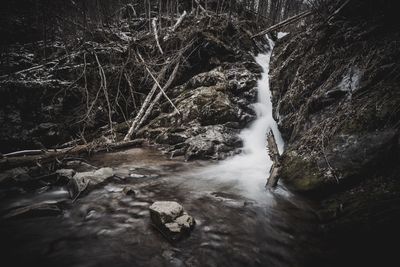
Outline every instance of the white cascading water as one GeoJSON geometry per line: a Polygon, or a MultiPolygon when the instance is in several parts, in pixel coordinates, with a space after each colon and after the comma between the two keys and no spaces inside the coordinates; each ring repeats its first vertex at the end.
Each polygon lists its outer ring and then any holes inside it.
{"type": "Polygon", "coordinates": [[[271,94],[269,82],[269,68],[272,51],[274,44],[272,40],[267,37],[269,42],[270,48],[269,52],[263,54],[259,54],[255,59],[257,63],[263,68],[262,78],[258,82],[258,102],[253,105],[257,116],[256,120],[251,124],[249,128],[242,130],[240,136],[243,141],[243,151],[242,153],[224,161],[217,165],[206,170],[202,174],[209,178],[236,182],[253,197],[264,189],[272,162],[267,151],[266,136],[271,128],[275,136],[280,154],[283,152],[284,144],[276,122],[273,117],[273,111],[271,99],[271,94]]]}

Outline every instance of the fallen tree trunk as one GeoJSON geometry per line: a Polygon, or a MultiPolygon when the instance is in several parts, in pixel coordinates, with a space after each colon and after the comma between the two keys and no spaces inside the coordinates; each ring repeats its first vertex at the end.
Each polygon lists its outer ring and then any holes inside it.
{"type": "Polygon", "coordinates": [[[260,36],[264,36],[266,34],[270,32],[278,29],[284,26],[286,26],[298,21],[299,20],[304,18],[313,14],[313,11],[306,11],[299,14],[289,18],[264,30],[259,33],[256,34],[251,37],[252,39],[260,36]]]}
{"type": "Polygon", "coordinates": [[[6,156],[0,159],[0,170],[5,170],[23,166],[30,166],[46,164],[55,160],[58,160],[71,155],[76,155],[94,153],[100,152],[120,149],[130,147],[135,147],[143,145],[144,139],[135,139],[135,140],[106,144],[95,145],[93,144],[78,145],[74,147],[59,149],[48,150],[39,155],[15,156],[22,153],[8,153],[14,156],[6,156]]]}
{"type": "Polygon", "coordinates": [[[34,155],[38,155],[46,153],[46,151],[44,150],[24,150],[20,151],[17,151],[5,154],[3,154],[3,157],[12,157],[25,156],[34,155]]]}
{"type": "Polygon", "coordinates": [[[267,136],[268,150],[269,155],[271,159],[273,162],[273,164],[271,168],[269,177],[267,181],[266,188],[271,189],[277,186],[279,179],[280,169],[281,171],[280,157],[278,147],[273,133],[271,129],[267,136]]]}

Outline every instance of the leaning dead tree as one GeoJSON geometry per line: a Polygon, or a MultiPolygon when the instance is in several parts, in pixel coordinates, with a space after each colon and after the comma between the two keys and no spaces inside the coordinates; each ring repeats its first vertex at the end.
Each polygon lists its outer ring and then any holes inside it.
{"type": "Polygon", "coordinates": [[[266,187],[269,189],[276,187],[279,179],[280,170],[281,170],[280,156],[277,144],[272,130],[271,129],[267,136],[268,150],[269,155],[271,159],[273,162],[273,164],[270,170],[270,174],[268,179],[267,182],[266,187]]]}
{"type": "Polygon", "coordinates": [[[294,23],[304,18],[313,14],[313,11],[306,11],[299,14],[289,18],[264,30],[252,36],[252,38],[255,38],[260,36],[264,36],[264,35],[269,33],[269,32],[277,30],[283,27],[294,23]]]}
{"type": "Polygon", "coordinates": [[[178,114],[180,113],[176,106],[168,96],[165,91],[171,86],[176,76],[180,63],[181,55],[167,64],[163,67],[156,78],[147,66],[146,63],[140,53],[137,53],[140,60],[142,64],[144,64],[146,70],[154,81],[154,85],[150,91],[147,95],[140,109],[132,123],[127,133],[124,138],[124,142],[130,140],[135,131],[139,129],[139,128],[150,114],[154,106],[158,102],[162,95],[166,98],[178,114]],[[160,80],[164,78],[169,67],[175,63],[176,64],[174,69],[171,75],[166,83],[163,88],[160,84],[160,80]],[[151,101],[158,88],[160,91],[159,93],[151,103],[151,101]]]}

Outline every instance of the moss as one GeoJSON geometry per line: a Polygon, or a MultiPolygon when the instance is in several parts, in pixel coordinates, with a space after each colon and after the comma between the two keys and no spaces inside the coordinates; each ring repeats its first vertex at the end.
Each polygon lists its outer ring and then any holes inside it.
{"type": "Polygon", "coordinates": [[[283,159],[283,165],[281,173],[281,178],[292,190],[300,192],[306,192],[315,191],[321,187],[324,183],[324,178],[321,172],[314,163],[308,160],[303,160],[300,156],[286,155],[283,159]]]}

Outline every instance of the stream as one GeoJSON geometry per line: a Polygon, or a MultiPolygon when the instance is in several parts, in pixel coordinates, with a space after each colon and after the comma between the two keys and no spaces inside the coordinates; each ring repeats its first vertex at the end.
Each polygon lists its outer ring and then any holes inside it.
{"type": "Polygon", "coordinates": [[[9,262],[9,266],[135,266],[306,266],[312,256],[318,252],[317,220],[308,203],[287,191],[281,184],[273,193],[265,190],[266,178],[272,163],[266,150],[265,136],[268,130],[272,129],[277,140],[279,151],[283,152],[284,144],[272,115],[268,72],[271,53],[258,55],[256,60],[263,68],[264,73],[258,84],[258,102],[254,106],[258,119],[240,134],[244,144],[242,153],[219,163],[203,161],[185,162],[179,159],[170,159],[153,148],[135,148],[123,151],[96,155],[89,159],[89,163],[98,167],[112,167],[117,176],[72,203],[65,187],[45,187],[34,192],[26,192],[2,200],[2,211],[34,203],[61,203],[65,208],[60,216],[28,218],[0,221],[1,250],[3,262],[9,262]],[[170,243],[155,229],[151,226],[148,208],[152,203],[159,200],[179,201],[196,221],[196,225],[190,236],[177,243],[170,243]],[[129,196],[125,192],[128,187],[135,193],[129,196]]]}

